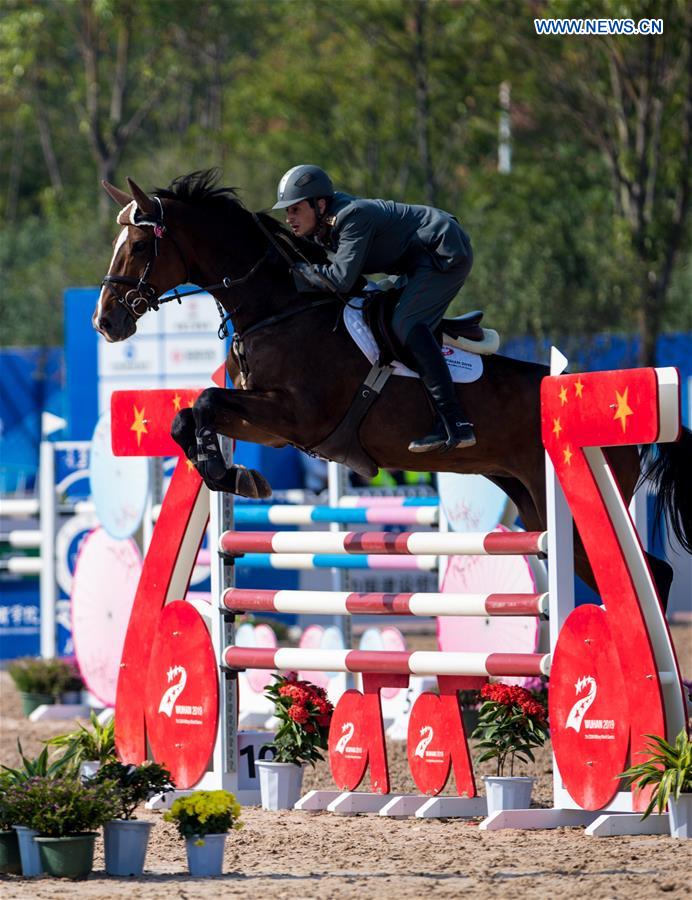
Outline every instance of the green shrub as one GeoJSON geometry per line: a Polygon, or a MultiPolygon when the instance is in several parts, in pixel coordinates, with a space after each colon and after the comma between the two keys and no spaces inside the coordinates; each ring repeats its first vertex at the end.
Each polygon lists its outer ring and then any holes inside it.
{"type": "Polygon", "coordinates": [[[13,823],[35,829],[41,836],[60,837],[93,831],[118,815],[119,803],[115,786],[111,781],[98,784],[85,784],[73,777],[55,779],[43,776],[36,776],[12,786],[6,791],[3,800],[6,815],[11,814],[13,823]]]}
{"type": "Polygon", "coordinates": [[[172,781],[170,772],[164,767],[154,762],[146,762],[140,765],[127,765],[115,760],[104,764],[88,782],[90,784],[109,782],[115,785],[118,798],[119,810],[117,818],[128,820],[133,818],[136,807],[154,795],[167,793],[175,789],[175,785],[172,781]]]}
{"type": "Polygon", "coordinates": [[[47,694],[57,698],[66,691],[81,690],[83,683],[74,662],[62,659],[47,659],[32,657],[23,657],[15,660],[8,665],[8,672],[18,690],[24,693],[47,694]]]}

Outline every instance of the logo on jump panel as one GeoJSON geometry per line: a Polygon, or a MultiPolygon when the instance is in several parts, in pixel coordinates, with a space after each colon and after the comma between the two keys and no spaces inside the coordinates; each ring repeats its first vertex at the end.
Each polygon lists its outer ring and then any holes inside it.
{"type": "Polygon", "coordinates": [[[588,693],[578,698],[572,707],[567,717],[565,728],[571,728],[577,732],[580,732],[583,720],[587,711],[594,702],[597,692],[597,685],[595,679],[590,676],[584,676],[575,683],[575,690],[578,695],[588,687],[588,693]]]}
{"type": "Polygon", "coordinates": [[[167,679],[169,683],[175,678],[179,676],[180,680],[171,685],[165,692],[162,697],[159,705],[158,712],[162,713],[170,718],[172,716],[176,700],[182,692],[187,682],[187,674],[185,668],[181,666],[172,666],[167,673],[167,679]]]}
{"type": "MultiPolygon", "coordinates": [[[[355,730],[354,722],[345,722],[342,726],[342,734],[334,748],[334,752],[344,754],[349,743],[353,737],[355,730]]],[[[352,752],[356,750],[353,748],[352,752]]]]}
{"type": "Polygon", "coordinates": [[[420,730],[421,739],[417,745],[414,752],[414,756],[424,758],[426,749],[434,737],[434,732],[432,727],[428,725],[429,726],[423,726],[420,730]]]}

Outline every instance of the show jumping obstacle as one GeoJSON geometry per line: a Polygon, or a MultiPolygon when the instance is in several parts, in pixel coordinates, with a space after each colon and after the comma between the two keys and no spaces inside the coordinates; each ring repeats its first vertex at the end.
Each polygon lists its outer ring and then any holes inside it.
{"type": "MultiPolygon", "coordinates": [[[[435,534],[416,535],[235,533],[230,498],[219,494],[211,505],[211,529],[223,553],[212,567],[212,594],[221,601],[205,620],[190,603],[181,602],[206,524],[209,499],[194,468],[183,461],[176,468],[147,554],[123,654],[116,712],[116,740],[121,758],[134,762],[144,759],[147,740],[156,759],[169,765],[180,787],[225,787],[248,799],[239,758],[243,733],[237,731],[236,672],[248,667],[362,672],[363,691],[345,691],[335,710],[330,733],[330,763],[339,791],[310,793],[299,802],[298,808],[415,816],[485,815],[485,800],[477,796],[457,691],[480,686],[489,676],[550,673],[550,722],[555,759],[553,808],[505,811],[486,818],[480,828],[586,826],[589,834],[633,833],[668,828],[663,816],[639,820],[647,796],[619,790],[618,774],[644,745],[647,732],[673,737],[685,724],[685,705],[673,645],[639,541],[601,446],[677,441],[680,433],[678,376],[674,369],[647,369],[560,376],[566,361],[554,352],[553,374],[542,386],[543,438],[547,453],[548,532],[483,535],[435,534]],[[490,595],[486,596],[239,591],[233,588],[233,563],[252,550],[298,556],[327,549],[355,561],[365,554],[548,553],[550,654],[341,651],[239,648],[233,644],[233,614],[244,609],[350,614],[363,611],[388,614],[433,615],[545,613],[545,595],[490,595]],[[421,795],[390,795],[379,690],[405,686],[411,674],[435,674],[440,694],[420,694],[410,714],[408,743],[410,768],[421,795]],[[605,606],[574,606],[571,510],[594,570],[605,606]],[[458,796],[438,796],[453,770],[458,796]],[[369,768],[371,793],[355,790],[369,768]]],[[[175,391],[117,392],[112,398],[113,448],[118,454],[167,455],[175,446],[168,434],[175,391]]]]}

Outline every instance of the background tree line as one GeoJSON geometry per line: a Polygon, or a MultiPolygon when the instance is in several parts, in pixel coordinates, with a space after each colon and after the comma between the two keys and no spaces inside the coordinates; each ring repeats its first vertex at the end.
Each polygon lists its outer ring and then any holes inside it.
{"type": "Polygon", "coordinates": [[[126,174],[152,189],[192,170],[219,165],[224,183],[239,186],[244,203],[255,209],[270,206],[279,177],[290,165],[312,161],[328,169],[338,186],[352,193],[435,204],[455,213],[472,236],[475,253],[473,274],[455,302],[456,310],[484,308],[489,322],[507,334],[549,337],[610,331],[640,333],[642,363],[652,363],[656,338],[662,330],[691,330],[689,213],[692,158],[692,6],[682,0],[282,0],[4,0],[0,9],[0,268],[0,340],[5,344],[57,344],[62,342],[61,295],[67,285],[98,284],[108,265],[114,210],[98,185],[102,177],[123,186],[126,174]],[[664,18],[664,34],[656,37],[537,37],[532,20],[538,16],[664,18]],[[511,131],[511,166],[497,167],[501,115],[511,131]]]}

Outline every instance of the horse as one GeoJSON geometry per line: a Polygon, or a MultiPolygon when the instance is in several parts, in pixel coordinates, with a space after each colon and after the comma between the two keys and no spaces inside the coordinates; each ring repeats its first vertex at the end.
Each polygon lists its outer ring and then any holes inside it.
{"type": "MultiPolygon", "coordinates": [[[[239,466],[227,467],[218,445],[217,434],[274,447],[290,445],[303,449],[319,446],[342,421],[371,366],[342,325],[339,297],[298,294],[290,268],[296,261],[324,262],[325,252],[314,242],[293,236],[269,214],[249,212],[232,188],[219,187],[214,169],[182,176],[150,196],[128,177],[130,194],[104,182],[105,191],[122,207],[117,219],[121,227],[91,322],[108,342],[124,341],[135,332],[141,315],[160,306],[162,295],[174,289],[178,300],[185,302],[175,286],[193,283],[213,295],[221,316],[220,337],[231,319],[236,335],[226,365],[234,389],[212,388],[202,390],[192,408],[180,410],[173,423],[172,435],[209,488],[257,498],[271,495],[271,487],[259,472],[239,466]]],[[[544,454],[541,438],[540,383],[549,372],[546,366],[498,355],[485,356],[482,379],[455,386],[476,430],[477,444],[471,448],[425,454],[425,466],[428,471],[482,474],[500,487],[516,505],[527,530],[546,529],[544,454]]],[[[679,443],[659,445],[657,455],[629,446],[608,448],[606,455],[628,503],[640,478],[652,478],[658,490],[658,516],[665,515],[682,545],[692,553],[692,432],[685,430],[679,443]]],[[[411,437],[428,432],[434,416],[419,379],[393,377],[359,426],[360,445],[379,468],[419,471],[422,457],[407,450],[411,437]]],[[[646,554],[662,602],[666,604],[673,573],[667,562],[646,554]]],[[[588,585],[598,590],[579,536],[575,533],[575,570],[588,585]]]]}

